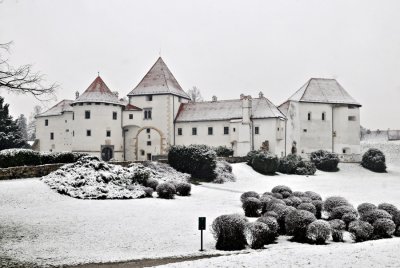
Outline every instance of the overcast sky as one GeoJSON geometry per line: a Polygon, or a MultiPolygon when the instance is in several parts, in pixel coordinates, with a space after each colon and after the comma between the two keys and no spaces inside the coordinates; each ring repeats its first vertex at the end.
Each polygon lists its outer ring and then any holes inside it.
{"type": "MultiPolygon", "coordinates": [[[[133,89],[157,59],[161,49],[161,55],[181,85],[186,90],[196,85],[207,101],[215,94],[220,100],[238,98],[241,93],[257,96],[260,91],[276,105],[281,104],[311,77],[335,78],[363,106],[361,110],[361,124],[370,129],[400,129],[400,0],[379,0],[375,1],[359,0],[328,1],[323,0],[227,1],[187,1],[157,1],[99,0],[83,1],[61,0],[3,0],[0,6],[0,43],[14,41],[9,61],[16,66],[29,63],[34,64],[34,69],[46,75],[48,80],[60,84],[56,99],[73,99],[76,91],[83,92],[96,77],[98,71],[111,90],[118,90],[122,97],[133,89]]],[[[8,95],[3,89],[0,93],[10,103],[12,115],[16,116],[21,113],[29,115],[37,101],[32,97],[8,95]]],[[[53,100],[47,107],[57,103],[53,100]]]]}

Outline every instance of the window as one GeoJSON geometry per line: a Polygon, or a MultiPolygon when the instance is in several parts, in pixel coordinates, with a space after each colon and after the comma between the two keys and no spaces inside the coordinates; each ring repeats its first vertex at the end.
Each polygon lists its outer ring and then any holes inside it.
{"type": "Polygon", "coordinates": [[[85,113],[85,119],[90,119],[91,114],[89,110],[86,110],[85,113]]]}
{"type": "Polygon", "coordinates": [[[233,132],[237,131],[236,130],[236,128],[233,128],[233,132]]]}
{"type": "Polygon", "coordinates": [[[148,127],[146,130],[146,133],[150,133],[151,131],[150,127],[149,129],[148,127]]]}
{"type": "Polygon", "coordinates": [[[322,121],[325,121],[325,115],[326,115],[324,111],[322,114],[322,121]]]}
{"type": "Polygon", "coordinates": [[[152,160],[152,157],[151,153],[147,153],[147,160],[150,161],[152,160]]]}
{"type": "Polygon", "coordinates": [[[89,102],[88,104],[87,102],[87,105],[91,105],[93,104],[89,102]]]}
{"type": "Polygon", "coordinates": [[[133,118],[133,114],[129,114],[129,119],[132,120],[133,118]]]}
{"type": "Polygon", "coordinates": [[[146,98],[147,101],[152,101],[153,100],[153,96],[151,95],[147,95],[146,98]]]}
{"type": "Polygon", "coordinates": [[[182,98],[180,97],[178,97],[178,101],[179,103],[182,102],[182,98]]]}
{"type": "Polygon", "coordinates": [[[348,116],[348,121],[356,121],[356,116],[348,116]]]}
{"type": "Polygon", "coordinates": [[[45,126],[48,126],[48,119],[46,119],[45,122],[45,126]]]}
{"type": "Polygon", "coordinates": [[[193,127],[192,130],[192,135],[197,135],[197,128],[193,127]]]}
{"type": "Polygon", "coordinates": [[[311,119],[311,112],[308,112],[308,121],[312,120],[311,119]]]}
{"type": "Polygon", "coordinates": [[[229,133],[229,127],[224,127],[224,135],[228,135],[229,133]]]}
{"type": "Polygon", "coordinates": [[[54,133],[52,131],[50,134],[50,140],[54,140],[54,133]]]}
{"type": "Polygon", "coordinates": [[[72,120],[74,120],[75,119],[74,112],[72,115],[72,120]]]}
{"type": "Polygon", "coordinates": [[[67,120],[65,120],[65,123],[67,123],[67,120]]]}
{"type": "Polygon", "coordinates": [[[178,135],[181,136],[182,134],[182,128],[178,128],[178,135]]]}
{"type": "Polygon", "coordinates": [[[111,137],[111,132],[112,131],[108,130],[106,132],[106,137],[111,137]]]}
{"type": "Polygon", "coordinates": [[[79,106],[83,106],[83,103],[79,103],[79,106]]]}
{"type": "Polygon", "coordinates": [[[69,131],[69,129],[66,129],[67,134],[69,131]]]}
{"type": "Polygon", "coordinates": [[[107,106],[111,105],[109,103],[105,103],[106,107],[107,106]]]}
{"type": "Polygon", "coordinates": [[[117,120],[117,112],[113,112],[113,120],[117,120]]]}
{"type": "Polygon", "coordinates": [[[143,157],[145,154],[145,152],[146,151],[142,150],[140,152],[143,157]]]}
{"type": "Polygon", "coordinates": [[[258,136],[259,132],[259,127],[257,127],[259,126],[255,127],[255,134],[257,134],[258,136]]]}
{"type": "Polygon", "coordinates": [[[303,132],[307,132],[307,129],[303,129],[303,132]]]}
{"type": "Polygon", "coordinates": [[[144,119],[147,120],[151,120],[152,118],[152,109],[150,108],[145,108],[144,111],[144,119]]]}
{"type": "Polygon", "coordinates": [[[151,146],[151,141],[147,141],[147,146],[151,146]]]}
{"type": "Polygon", "coordinates": [[[86,136],[91,136],[91,130],[87,130],[86,132],[86,136]]]}
{"type": "Polygon", "coordinates": [[[208,127],[208,135],[213,135],[213,128],[212,127],[208,127]]]}
{"type": "Polygon", "coordinates": [[[72,133],[73,137],[74,135],[74,130],[72,133]]]}
{"type": "Polygon", "coordinates": [[[100,103],[95,103],[95,105],[100,105],[100,103]]]}

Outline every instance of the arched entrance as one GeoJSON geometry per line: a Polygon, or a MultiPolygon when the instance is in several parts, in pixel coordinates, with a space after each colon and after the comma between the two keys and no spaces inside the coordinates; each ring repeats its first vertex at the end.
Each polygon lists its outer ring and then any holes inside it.
{"type": "Polygon", "coordinates": [[[137,133],[135,138],[136,158],[138,160],[151,160],[153,155],[159,155],[163,154],[164,150],[164,142],[165,138],[162,132],[158,129],[154,127],[149,126],[147,127],[143,127],[139,129],[137,133]]]}
{"type": "Polygon", "coordinates": [[[114,150],[113,146],[102,146],[101,151],[101,159],[104,161],[110,161],[114,156],[114,150]]]}

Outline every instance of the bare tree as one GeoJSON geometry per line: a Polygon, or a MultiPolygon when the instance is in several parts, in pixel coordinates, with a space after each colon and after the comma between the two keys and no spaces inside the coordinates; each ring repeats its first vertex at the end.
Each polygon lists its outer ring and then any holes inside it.
{"type": "Polygon", "coordinates": [[[199,89],[195,86],[193,88],[188,90],[187,93],[189,96],[192,102],[202,102],[203,100],[203,98],[201,94],[199,89]]]}
{"type": "Polygon", "coordinates": [[[4,54],[9,54],[10,50],[11,42],[3,44],[0,43],[0,89],[4,89],[10,92],[20,94],[29,94],[33,95],[37,99],[48,100],[54,97],[55,89],[59,86],[55,84],[43,85],[45,80],[43,75],[38,72],[32,72],[32,65],[23,65],[16,68],[12,67],[8,62],[8,58],[5,57],[4,54]]]}
{"type": "Polygon", "coordinates": [[[38,105],[36,105],[35,107],[34,105],[34,110],[30,115],[29,119],[29,123],[27,127],[28,139],[28,140],[32,140],[31,141],[36,139],[36,116],[41,113],[42,113],[42,107],[38,105]]]}

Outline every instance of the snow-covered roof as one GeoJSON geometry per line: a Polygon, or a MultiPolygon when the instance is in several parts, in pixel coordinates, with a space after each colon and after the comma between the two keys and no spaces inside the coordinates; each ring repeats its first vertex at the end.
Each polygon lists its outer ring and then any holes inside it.
{"type": "Polygon", "coordinates": [[[92,102],[98,102],[109,103],[113,104],[124,105],[122,101],[119,100],[117,95],[112,92],[111,91],[107,86],[100,76],[98,76],[91,84],[73,103],[92,102]]]}
{"type": "MultiPolygon", "coordinates": [[[[177,122],[211,121],[226,120],[238,119],[242,118],[242,99],[236,99],[234,100],[211,101],[205,102],[196,102],[182,103],[175,121],[177,122]]],[[[274,104],[272,104],[267,98],[256,98],[252,100],[252,119],[263,118],[285,118],[285,117],[274,104]]]]}
{"type": "Polygon", "coordinates": [[[149,95],[166,94],[171,94],[179,96],[187,99],[191,99],[181,87],[167,66],[164,62],[160,56],[155,64],[151,68],[148,72],[135,88],[127,96],[149,95]]]}
{"type": "Polygon", "coordinates": [[[142,109],[136,106],[129,104],[127,104],[124,109],[124,110],[135,111],[141,111],[142,109]]]}
{"type": "Polygon", "coordinates": [[[339,83],[335,79],[315,78],[311,78],[308,82],[297,91],[288,99],[289,101],[310,102],[322,103],[345,104],[361,106],[358,102],[353,99],[339,83]]]}
{"type": "Polygon", "coordinates": [[[66,99],[61,101],[52,107],[48,110],[36,116],[36,117],[40,117],[53,116],[60,115],[64,113],[65,112],[72,112],[71,102],[72,103],[74,102],[71,100],[66,100],[66,99]]]}

